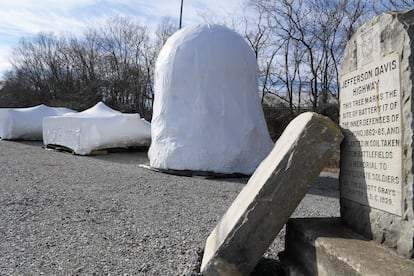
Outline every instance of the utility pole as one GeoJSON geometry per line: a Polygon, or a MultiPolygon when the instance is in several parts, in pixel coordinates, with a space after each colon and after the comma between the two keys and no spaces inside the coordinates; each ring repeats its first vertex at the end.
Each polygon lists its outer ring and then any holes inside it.
{"type": "Polygon", "coordinates": [[[180,16],[179,25],[179,29],[181,29],[182,25],[182,19],[183,5],[183,0],[181,0],[180,16]]]}

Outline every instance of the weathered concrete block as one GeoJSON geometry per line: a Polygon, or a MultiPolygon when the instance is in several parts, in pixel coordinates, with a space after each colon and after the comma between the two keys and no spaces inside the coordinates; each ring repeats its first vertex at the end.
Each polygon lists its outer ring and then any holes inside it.
{"type": "Polygon", "coordinates": [[[394,275],[405,276],[414,275],[414,261],[401,257],[391,250],[379,245],[373,241],[366,238],[358,234],[342,224],[340,218],[296,218],[290,219],[287,225],[285,251],[280,257],[286,268],[287,274],[291,275],[294,270],[295,275],[308,275],[331,276],[372,275],[383,276],[394,275]]]}
{"type": "Polygon", "coordinates": [[[259,166],[246,185],[229,208],[207,239],[201,268],[201,272],[205,275],[249,275],[257,263],[291,215],[334,152],[338,147],[343,137],[339,127],[328,118],[314,113],[309,112],[300,115],[289,124],[271,152],[259,166]]]}

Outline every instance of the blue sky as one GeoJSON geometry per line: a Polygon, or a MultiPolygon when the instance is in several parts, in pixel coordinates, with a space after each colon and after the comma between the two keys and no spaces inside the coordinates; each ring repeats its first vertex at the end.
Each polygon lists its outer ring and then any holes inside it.
{"type": "MultiPolygon", "coordinates": [[[[148,26],[151,30],[155,30],[158,24],[163,18],[168,17],[178,24],[181,0],[34,0],[0,0],[0,76],[11,67],[9,60],[13,47],[17,46],[20,38],[35,35],[40,32],[53,32],[57,34],[68,33],[75,34],[83,32],[86,26],[97,26],[104,23],[108,18],[116,16],[126,16],[136,19],[140,24],[148,26]]],[[[184,0],[183,21],[183,26],[203,22],[207,19],[211,22],[221,22],[242,13],[245,0],[184,0]]]]}

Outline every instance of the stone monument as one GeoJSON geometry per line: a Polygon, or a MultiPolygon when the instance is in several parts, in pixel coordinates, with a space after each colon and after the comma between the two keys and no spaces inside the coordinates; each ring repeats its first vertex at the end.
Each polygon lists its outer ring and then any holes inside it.
{"type": "Polygon", "coordinates": [[[286,227],[285,250],[279,256],[288,274],[311,275],[376,275],[380,276],[397,275],[414,275],[413,247],[414,229],[413,214],[413,112],[414,26],[414,11],[391,12],[380,15],[363,25],[351,38],[345,49],[341,69],[340,92],[340,125],[344,134],[344,138],[341,147],[340,194],[341,218],[300,218],[290,219],[286,227]]]}
{"type": "Polygon", "coordinates": [[[414,257],[413,172],[413,131],[414,91],[413,86],[414,74],[414,11],[384,13],[376,17],[361,27],[349,41],[345,50],[341,67],[340,98],[340,124],[345,136],[341,151],[340,196],[342,222],[358,233],[381,244],[394,249],[401,255],[410,258],[414,257]]]}

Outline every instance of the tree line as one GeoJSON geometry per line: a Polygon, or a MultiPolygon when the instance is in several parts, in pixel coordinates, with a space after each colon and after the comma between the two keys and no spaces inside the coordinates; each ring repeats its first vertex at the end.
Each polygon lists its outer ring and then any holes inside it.
{"type": "MultiPolygon", "coordinates": [[[[112,18],[105,25],[97,28],[88,28],[79,36],[41,33],[31,38],[23,38],[11,55],[12,69],[4,75],[0,92],[0,107],[31,106],[42,103],[54,106],[66,106],[80,111],[92,106],[98,101],[103,101],[112,107],[125,112],[137,112],[150,120],[152,103],[154,98],[153,83],[153,75],[156,58],[166,39],[178,29],[168,18],[160,23],[154,36],[147,28],[128,18],[112,18]]],[[[275,124],[287,124],[286,116],[291,117],[305,109],[326,113],[337,121],[339,89],[338,85],[341,57],[347,41],[364,22],[376,14],[389,10],[414,9],[414,3],[410,0],[333,0],[329,1],[307,0],[247,0],[243,18],[234,18],[229,26],[243,35],[256,55],[259,68],[259,84],[268,122],[273,120],[275,124]],[[264,101],[268,94],[280,99],[277,108],[270,106],[264,101]]]]}
{"type": "Polygon", "coordinates": [[[291,111],[299,110],[302,104],[310,106],[313,111],[328,104],[330,98],[338,99],[339,93],[339,74],[341,58],[347,42],[356,30],[364,23],[374,15],[390,10],[414,9],[414,2],[410,0],[381,0],[377,1],[357,0],[333,0],[329,1],[309,0],[249,0],[249,11],[255,11],[250,17],[246,15],[244,19],[244,34],[255,53],[259,63],[261,88],[263,97],[268,93],[278,94],[284,92],[280,97],[289,107],[291,111]],[[307,94],[306,102],[302,102],[301,94],[307,94]],[[300,96],[295,98],[295,94],[300,96]]]}
{"type": "Polygon", "coordinates": [[[124,112],[137,112],[148,119],[150,114],[153,98],[153,73],[156,57],[164,42],[176,29],[170,21],[166,20],[160,23],[156,32],[155,38],[151,39],[148,28],[140,25],[128,18],[111,18],[104,26],[95,29],[89,28],[80,37],[70,36],[59,36],[53,33],[40,33],[33,38],[23,38],[13,52],[11,59],[13,69],[5,74],[0,95],[0,103],[2,107],[32,106],[42,103],[53,106],[63,106],[72,108],[76,110],[82,110],[90,107],[99,101],[103,101],[110,106],[124,112]]]}

